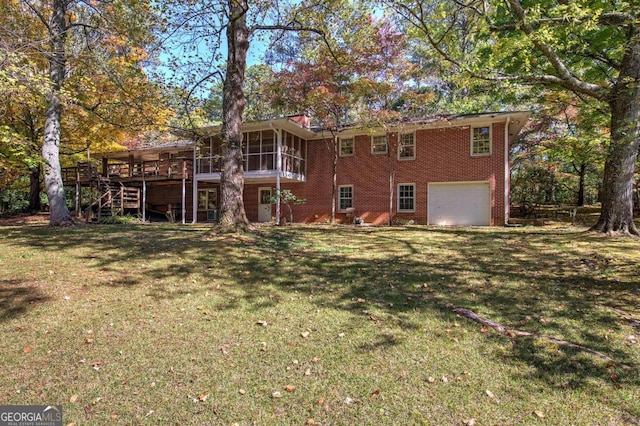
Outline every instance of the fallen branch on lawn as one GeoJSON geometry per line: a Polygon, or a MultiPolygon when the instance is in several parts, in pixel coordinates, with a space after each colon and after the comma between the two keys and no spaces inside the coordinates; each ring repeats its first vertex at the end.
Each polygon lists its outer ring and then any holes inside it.
{"type": "Polygon", "coordinates": [[[481,324],[492,328],[498,332],[512,338],[519,337],[531,337],[543,339],[550,341],[558,345],[585,352],[618,366],[626,370],[630,370],[634,368],[613,359],[607,355],[584,346],[550,336],[536,333],[528,332],[510,328],[498,323],[480,316],[474,312],[468,309],[452,305],[451,309],[456,313],[464,317],[472,320],[481,324]]]}

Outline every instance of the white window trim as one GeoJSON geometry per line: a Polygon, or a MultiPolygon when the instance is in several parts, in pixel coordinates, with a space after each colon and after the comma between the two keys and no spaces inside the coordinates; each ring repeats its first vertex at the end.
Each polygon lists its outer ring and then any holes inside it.
{"type": "Polygon", "coordinates": [[[354,156],[355,154],[355,137],[352,137],[348,138],[340,138],[339,141],[339,145],[338,149],[340,158],[341,157],[347,157],[354,156]],[[343,141],[347,141],[348,140],[352,141],[352,153],[348,154],[343,154],[342,149],[342,147],[343,141]]]}
{"type": "Polygon", "coordinates": [[[384,134],[380,134],[376,135],[372,135],[371,138],[371,146],[370,153],[373,155],[380,155],[387,154],[389,149],[389,140],[388,135],[384,134]],[[376,138],[377,137],[384,137],[386,142],[384,151],[374,151],[374,138],[376,138]]]}
{"type": "Polygon", "coordinates": [[[416,146],[416,133],[414,132],[405,132],[403,133],[398,133],[397,138],[398,138],[397,159],[400,161],[415,160],[417,147],[416,146]],[[413,156],[409,157],[401,157],[400,155],[402,147],[401,140],[402,136],[404,135],[408,135],[408,134],[412,135],[413,143],[413,156]]]}
{"type": "Polygon", "coordinates": [[[337,195],[338,199],[337,201],[338,203],[337,208],[338,206],[338,211],[343,212],[347,211],[348,207],[347,209],[342,209],[341,206],[341,188],[351,188],[351,208],[353,208],[354,204],[354,186],[350,184],[351,185],[339,185],[338,188],[337,195]]]}
{"type": "Polygon", "coordinates": [[[215,200],[216,204],[216,209],[220,208],[217,204],[217,200],[218,192],[217,188],[198,188],[197,199],[197,211],[210,211],[209,206],[209,197],[211,193],[214,193],[216,198],[215,200]],[[200,205],[200,193],[205,191],[206,195],[205,205],[203,209],[200,205]]]}
{"type": "Polygon", "coordinates": [[[400,213],[412,213],[416,211],[416,184],[414,183],[399,183],[397,186],[397,193],[396,191],[397,197],[397,211],[400,213]],[[406,209],[400,209],[400,187],[402,186],[412,186],[413,188],[413,209],[408,210],[406,209]]]}
{"type": "Polygon", "coordinates": [[[492,131],[492,127],[491,123],[486,125],[482,125],[470,126],[470,155],[473,157],[484,157],[491,156],[493,151],[493,144],[492,137],[493,139],[492,131]],[[474,153],[474,129],[482,128],[487,126],[489,129],[489,153],[474,153]]]}

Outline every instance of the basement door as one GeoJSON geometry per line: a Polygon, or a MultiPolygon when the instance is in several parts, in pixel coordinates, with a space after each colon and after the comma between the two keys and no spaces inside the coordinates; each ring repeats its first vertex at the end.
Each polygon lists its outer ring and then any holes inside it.
{"type": "Polygon", "coordinates": [[[271,220],[271,214],[272,210],[271,199],[272,193],[271,188],[259,188],[258,193],[258,222],[267,222],[271,220]]]}
{"type": "Polygon", "coordinates": [[[473,226],[489,226],[491,221],[491,192],[489,182],[457,182],[453,183],[428,183],[428,224],[432,225],[473,226]]]}

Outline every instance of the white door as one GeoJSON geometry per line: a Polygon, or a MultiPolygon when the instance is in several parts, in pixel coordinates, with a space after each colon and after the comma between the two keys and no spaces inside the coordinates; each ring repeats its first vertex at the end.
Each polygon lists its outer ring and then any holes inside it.
{"type": "Polygon", "coordinates": [[[491,194],[489,182],[466,182],[462,183],[428,183],[428,225],[488,226],[491,222],[491,194]]]}
{"type": "Polygon", "coordinates": [[[272,212],[271,195],[272,195],[271,188],[259,188],[258,194],[259,198],[258,203],[258,222],[267,222],[271,220],[271,210],[272,212]]]}

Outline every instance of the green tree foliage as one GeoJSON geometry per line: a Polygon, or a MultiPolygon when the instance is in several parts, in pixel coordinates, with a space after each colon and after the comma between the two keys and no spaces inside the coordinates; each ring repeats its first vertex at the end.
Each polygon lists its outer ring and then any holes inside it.
{"type": "Polygon", "coordinates": [[[14,0],[2,0],[0,11],[0,53],[5,64],[7,60],[17,66],[3,67],[3,78],[12,84],[2,85],[1,92],[9,90],[22,95],[9,97],[8,105],[0,119],[17,137],[11,138],[10,143],[28,140],[32,157],[37,153],[36,146],[42,147],[41,161],[44,166],[45,181],[51,212],[51,225],[61,225],[72,223],[64,198],[60,170],[61,152],[74,152],[92,146],[94,151],[111,150],[132,132],[166,119],[169,114],[159,100],[159,90],[147,79],[142,67],[152,59],[145,49],[155,40],[152,32],[158,22],[149,2],[113,2],[99,1],[90,3],[67,0],[57,0],[52,3],[36,3],[14,0]]]}
{"type": "Polygon", "coordinates": [[[602,197],[602,212],[594,230],[638,234],[633,218],[632,186],[639,141],[638,117],[640,109],[640,22],[637,5],[627,1],[580,0],[571,2],[559,1],[488,1],[472,0],[468,2],[448,1],[390,0],[386,1],[412,29],[414,37],[446,61],[452,72],[460,72],[469,78],[541,86],[560,92],[574,92],[588,104],[606,104],[610,131],[604,173],[602,197]]]}
{"type": "MultiPolygon", "coordinates": [[[[255,64],[247,67],[245,78],[245,84],[244,89],[246,100],[246,105],[243,118],[244,121],[255,121],[266,120],[284,115],[283,109],[273,105],[271,92],[267,89],[273,85],[273,81],[276,76],[271,67],[265,64],[255,64]]],[[[210,124],[220,124],[222,121],[222,110],[223,88],[222,82],[216,82],[211,86],[210,94],[203,102],[202,108],[210,124]]]]}
{"type": "Polygon", "coordinates": [[[587,203],[592,204],[597,201],[601,186],[609,129],[600,111],[591,109],[574,96],[568,96],[550,92],[547,97],[539,102],[546,107],[539,111],[528,128],[512,147],[511,163],[512,167],[512,203],[516,205],[527,215],[532,214],[533,208],[527,205],[529,200],[536,200],[532,205],[543,203],[581,205],[587,203]],[[552,185],[547,185],[550,181],[540,172],[541,168],[552,175],[552,185]],[[545,179],[538,182],[529,181],[536,176],[545,179]],[[540,194],[535,193],[536,188],[544,188],[540,194]]]}
{"type": "MultiPolygon", "coordinates": [[[[289,223],[293,223],[293,212],[292,205],[298,205],[305,204],[307,200],[306,199],[297,197],[292,191],[288,189],[280,190],[274,189],[273,194],[270,200],[271,204],[275,204],[279,201],[287,207],[289,213],[288,218],[289,223]]],[[[278,221],[278,225],[282,222],[278,221]]]]}

